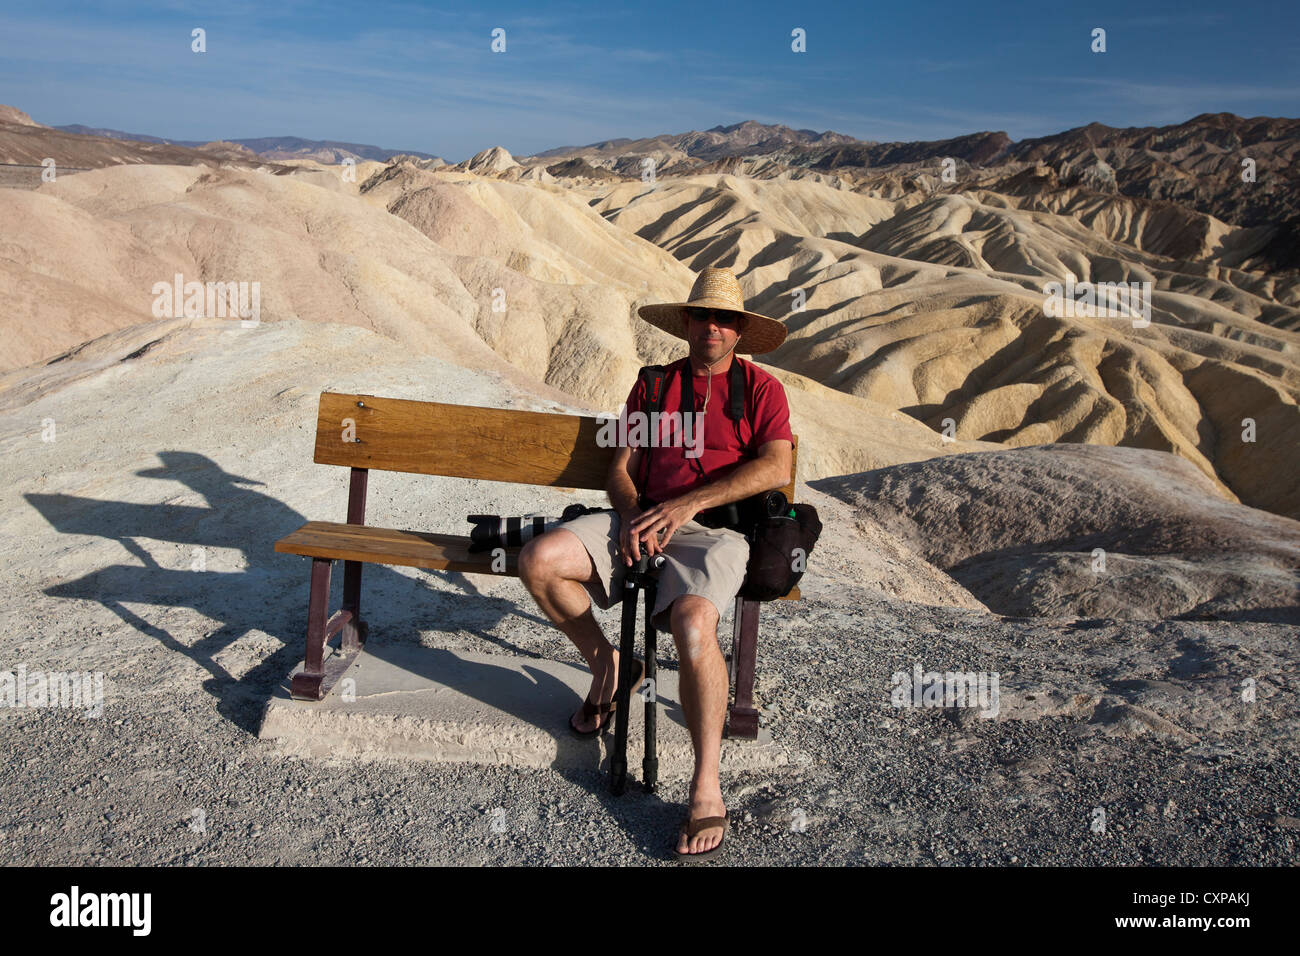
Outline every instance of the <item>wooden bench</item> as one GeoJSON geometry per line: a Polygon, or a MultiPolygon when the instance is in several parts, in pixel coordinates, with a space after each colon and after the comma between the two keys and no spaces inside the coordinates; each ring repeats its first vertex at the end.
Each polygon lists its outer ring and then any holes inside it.
{"type": "MultiPolygon", "coordinates": [[[[469,553],[469,536],[394,529],[366,525],[367,480],[370,469],[576,489],[604,489],[615,448],[597,445],[600,418],[458,405],[326,392],[320,398],[313,462],[351,468],[346,523],[311,521],[275,543],[274,551],[312,558],[304,669],[292,678],[291,693],[295,699],[318,700],[324,696],[366,641],[367,626],[361,617],[361,570],[365,562],[471,573],[517,575],[518,548],[505,548],[504,561],[493,561],[493,551],[469,553]],[[343,560],[344,582],[341,608],[328,615],[331,570],[334,560],[343,560]],[[325,663],[325,647],[335,634],[340,634],[340,654],[325,663]]],[[[735,694],[728,711],[727,737],[756,738],[759,719],[752,700],[760,603],[737,597],[729,671],[735,694]]],[[[783,490],[793,502],[795,467],[792,463],[792,480],[783,490]]],[[[799,600],[797,587],[783,599],[799,600]]]]}

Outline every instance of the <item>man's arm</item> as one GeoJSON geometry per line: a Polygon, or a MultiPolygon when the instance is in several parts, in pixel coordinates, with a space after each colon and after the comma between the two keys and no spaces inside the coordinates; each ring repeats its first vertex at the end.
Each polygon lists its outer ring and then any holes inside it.
{"type": "Polygon", "coordinates": [[[647,533],[644,543],[641,538],[643,529],[635,524],[642,513],[638,501],[638,494],[631,476],[639,473],[644,449],[638,448],[618,447],[608,473],[606,489],[610,502],[620,517],[620,553],[626,566],[630,566],[640,558],[643,543],[647,554],[653,553],[658,542],[658,532],[647,533]]]}
{"type": "Polygon", "coordinates": [[[790,482],[792,470],[792,443],[784,440],[774,440],[761,445],[757,457],[743,463],[723,478],[700,485],[680,497],[695,513],[744,499],[765,491],[782,488],[790,482]]]}
{"type": "Polygon", "coordinates": [[[640,471],[643,452],[641,448],[618,447],[610,466],[606,487],[606,491],[612,506],[624,519],[639,514],[638,496],[632,476],[640,471]]]}
{"type": "MultiPolygon", "coordinates": [[[[768,441],[759,447],[759,456],[742,464],[725,477],[694,488],[682,495],[654,506],[637,517],[637,509],[624,516],[624,526],[631,539],[631,547],[635,551],[639,542],[644,542],[647,554],[655,554],[662,550],[679,527],[707,508],[736,501],[764,491],[784,487],[792,478],[792,443],[783,439],[768,441]],[[662,541],[658,535],[661,530],[663,534],[662,541]]],[[[631,563],[625,555],[625,563],[631,563]]]]}

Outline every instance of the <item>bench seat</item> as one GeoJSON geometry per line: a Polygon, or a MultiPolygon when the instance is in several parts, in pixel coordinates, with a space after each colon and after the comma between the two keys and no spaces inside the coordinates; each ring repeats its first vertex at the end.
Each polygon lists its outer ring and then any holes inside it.
{"type": "MultiPolygon", "coordinates": [[[[402,530],[320,521],[311,521],[275,543],[275,551],[312,557],[465,572],[491,573],[492,551],[472,553],[468,550],[471,540],[468,536],[402,530]]],[[[502,574],[517,577],[517,548],[505,548],[506,567],[502,574]]]]}
{"type": "MultiPolygon", "coordinates": [[[[276,552],[319,558],[485,574],[495,573],[517,578],[518,548],[504,548],[505,568],[499,572],[491,569],[492,551],[470,553],[470,537],[320,521],[311,521],[274,544],[276,552]]],[[[780,599],[800,600],[797,587],[780,599]]]]}

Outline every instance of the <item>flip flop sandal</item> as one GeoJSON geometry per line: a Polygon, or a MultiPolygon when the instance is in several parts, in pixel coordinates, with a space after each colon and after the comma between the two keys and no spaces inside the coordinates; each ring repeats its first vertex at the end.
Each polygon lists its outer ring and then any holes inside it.
{"type": "MultiPolygon", "coordinates": [[[[612,715],[616,709],[616,701],[611,701],[599,706],[588,700],[584,700],[582,711],[583,720],[587,720],[597,716],[612,715]]],[[[569,731],[576,737],[585,739],[596,737],[611,726],[613,722],[612,718],[603,720],[593,729],[589,731],[581,731],[577,729],[572,716],[569,717],[569,731]]]]}
{"type": "MultiPolygon", "coordinates": [[[[613,715],[616,710],[617,704],[616,700],[612,699],[599,705],[587,699],[583,704],[582,715],[584,720],[588,720],[594,717],[601,717],[610,716],[598,723],[597,727],[589,731],[582,731],[578,730],[571,715],[568,721],[570,732],[576,737],[584,739],[590,739],[611,728],[614,724],[613,715]]],[[[640,673],[633,683],[633,691],[638,688],[644,678],[645,672],[644,662],[640,662],[640,673]]]]}
{"type": "Polygon", "coordinates": [[[723,830],[723,834],[717,845],[709,850],[697,853],[683,852],[677,851],[674,844],[674,853],[678,861],[694,863],[717,856],[725,844],[729,818],[727,810],[723,816],[714,816],[692,820],[688,817],[681,825],[678,836],[685,834],[688,841],[696,836],[703,830],[721,826],[723,830]]]}

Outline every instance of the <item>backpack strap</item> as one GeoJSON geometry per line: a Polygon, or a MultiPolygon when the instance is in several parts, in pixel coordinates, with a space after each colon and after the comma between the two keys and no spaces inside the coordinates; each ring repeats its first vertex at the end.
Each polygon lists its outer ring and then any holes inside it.
{"type": "MultiPolygon", "coordinates": [[[[753,373],[739,357],[733,357],[729,378],[729,400],[726,414],[733,422],[739,438],[739,422],[745,418],[747,412],[752,410],[749,392],[749,385],[753,380],[753,373]]],[[[751,438],[746,450],[747,457],[754,457],[756,450],[754,446],[755,422],[750,420],[751,438]]]]}
{"type": "MultiPolygon", "coordinates": [[[[660,365],[650,365],[640,368],[639,376],[646,384],[645,397],[645,411],[648,416],[661,412],[665,399],[665,388],[667,376],[667,367],[660,365]]],[[[644,494],[652,450],[657,443],[652,436],[643,452],[637,483],[638,494],[644,494]]],[[[650,418],[651,423],[657,419],[650,418]]]]}
{"type": "MultiPolygon", "coordinates": [[[[698,413],[695,409],[695,400],[692,370],[689,367],[689,357],[678,373],[680,390],[679,407],[681,415],[683,442],[689,441],[695,434],[694,423],[698,413]]],[[[697,457],[687,461],[695,461],[695,468],[702,470],[697,457]]]]}
{"type": "Polygon", "coordinates": [[[729,373],[729,401],[727,411],[728,417],[737,422],[744,418],[746,402],[746,375],[738,356],[734,356],[729,373]]]}

